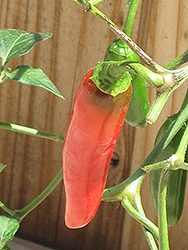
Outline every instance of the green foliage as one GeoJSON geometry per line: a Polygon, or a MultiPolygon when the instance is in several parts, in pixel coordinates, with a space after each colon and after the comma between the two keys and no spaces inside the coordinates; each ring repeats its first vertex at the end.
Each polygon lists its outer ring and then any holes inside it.
{"type": "Polygon", "coordinates": [[[8,241],[12,240],[19,227],[19,222],[14,218],[10,218],[6,216],[0,216],[0,249],[8,250],[9,248],[6,246],[5,245],[8,241]]]}
{"type": "Polygon", "coordinates": [[[23,55],[29,52],[34,45],[40,41],[46,40],[53,35],[50,33],[32,33],[20,30],[10,29],[0,29],[0,50],[1,66],[1,70],[0,81],[1,83],[8,79],[17,81],[24,84],[38,86],[43,88],[51,92],[62,99],[63,97],[55,86],[52,82],[42,70],[38,68],[33,68],[26,65],[20,65],[12,72],[10,72],[10,69],[4,69],[5,65],[9,60],[23,55]]]}
{"type": "Polygon", "coordinates": [[[23,84],[31,85],[41,87],[51,92],[61,98],[63,98],[63,97],[52,82],[42,70],[38,68],[34,68],[24,65],[20,65],[11,73],[10,74],[9,70],[5,70],[4,73],[10,80],[15,80],[23,84]]]}
{"type": "Polygon", "coordinates": [[[1,163],[0,164],[0,172],[2,172],[6,166],[7,165],[5,165],[1,163]]]}
{"type": "Polygon", "coordinates": [[[12,250],[6,245],[5,245],[2,250],[12,250]]]}
{"type": "Polygon", "coordinates": [[[0,32],[0,54],[2,69],[5,65],[10,59],[21,56],[29,52],[34,45],[38,42],[49,38],[53,35],[50,33],[32,33],[20,30],[10,29],[1,29],[0,32]]]}
{"type": "Polygon", "coordinates": [[[132,0],[127,0],[127,6],[129,6],[130,5],[132,0]]]}

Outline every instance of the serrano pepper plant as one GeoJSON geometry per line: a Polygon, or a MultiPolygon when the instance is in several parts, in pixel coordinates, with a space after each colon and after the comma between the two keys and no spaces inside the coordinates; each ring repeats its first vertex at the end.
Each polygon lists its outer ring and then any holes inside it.
{"type": "MultiPolygon", "coordinates": [[[[63,167],[45,190],[33,201],[21,210],[11,210],[0,201],[0,207],[8,214],[0,216],[0,249],[9,249],[6,243],[13,238],[23,218],[46,198],[63,179],[66,193],[66,208],[65,221],[68,228],[80,228],[87,225],[94,217],[101,201],[109,202],[120,201],[125,210],[142,225],[150,249],[169,250],[168,229],[167,225],[174,226],[180,218],[183,209],[187,170],[188,168],[187,159],[188,129],[187,123],[188,117],[187,93],[181,109],[178,113],[168,118],[160,130],[153,149],[149,155],[135,173],[118,185],[107,189],[105,187],[109,164],[124,121],[132,126],[144,128],[148,123],[155,122],[169,97],[188,77],[188,66],[182,66],[187,60],[188,50],[165,67],[160,66],[151,58],[130,38],[133,24],[139,0],[126,0],[129,10],[124,27],[123,32],[104,14],[95,7],[101,0],[74,0],[80,4],[85,12],[91,12],[103,21],[118,37],[107,48],[103,62],[100,62],[86,73],[76,93],[72,113],[64,141],[64,136],[52,134],[16,124],[0,122],[0,128],[43,138],[64,142],[62,153],[63,167]],[[150,172],[151,188],[152,195],[158,218],[158,226],[149,220],[145,214],[142,204],[140,189],[143,181],[148,172],[150,172]],[[154,87],[156,91],[156,96],[150,108],[147,93],[148,87],[154,87]]],[[[16,57],[26,54],[38,42],[50,38],[52,34],[32,33],[24,31],[3,28],[0,32],[0,49],[1,67],[0,82],[4,83],[8,79],[31,85],[40,86],[61,98],[63,97],[51,81],[42,70],[29,67],[25,65],[19,65],[14,71],[6,67],[7,62],[16,57]]],[[[1,172],[6,166],[0,163],[1,172]]]]}

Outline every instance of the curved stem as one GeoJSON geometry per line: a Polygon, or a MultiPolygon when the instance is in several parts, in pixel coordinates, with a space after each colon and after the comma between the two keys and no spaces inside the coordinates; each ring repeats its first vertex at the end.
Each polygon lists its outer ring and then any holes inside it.
{"type": "Polygon", "coordinates": [[[171,72],[173,73],[173,77],[172,79],[170,75],[171,74],[167,75],[167,79],[170,77],[170,80],[167,80],[162,87],[156,90],[158,90],[158,91],[156,96],[148,113],[146,118],[148,123],[150,123],[150,124],[156,121],[158,117],[166,102],[172,93],[184,83],[188,78],[188,65],[185,66],[179,69],[173,71],[169,71],[169,73],[171,72]]]}
{"type": "Polygon", "coordinates": [[[132,0],[128,13],[125,24],[123,30],[124,33],[128,35],[126,36],[129,36],[130,38],[131,34],[133,25],[137,9],[139,1],[140,0],[132,0]]]}
{"type": "Polygon", "coordinates": [[[126,197],[130,200],[134,201],[135,197],[140,191],[141,186],[146,174],[147,173],[140,168],[138,168],[130,177],[121,183],[115,186],[104,190],[102,200],[106,202],[121,201],[126,197]]]}
{"type": "Polygon", "coordinates": [[[175,90],[171,89],[170,91],[165,91],[162,93],[156,95],[151,107],[150,108],[149,112],[147,114],[146,119],[148,124],[151,124],[155,122],[159,116],[165,104],[170,96],[173,92],[175,90]]]}
{"type": "Polygon", "coordinates": [[[170,167],[169,169],[167,165],[167,169],[163,170],[162,170],[159,184],[158,203],[158,207],[159,233],[159,249],[162,250],[169,250],[168,230],[167,223],[167,217],[166,204],[167,188],[168,180],[170,172],[170,167]]]}
{"type": "Polygon", "coordinates": [[[175,154],[178,158],[178,159],[182,159],[182,161],[184,161],[185,155],[187,149],[188,143],[188,124],[187,126],[181,140],[177,150],[175,154]]]}
{"type": "MultiPolygon", "coordinates": [[[[96,6],[91,5],[90,11],[101,19],[102,19],[102,21],[106,23],[111,30],[131,48],[147,65],[155,71],[157,72],[161,72],[162,67],[156,64],[151,57],[148,56],[137,44],[133,42],[131,38],[124,33],[124,32],[120,30],[118,26],[117,26],[105,15],[95,7],[96,6]]],[[[163,69],[162,71],[164,71],[163,69]]]]}
{"type": "Polygon", "coordinates": [[[91,5],[88,0],[73,0],[82,5],[84,11],[87,12],[91,10],[91,5]]]}
{"type": "Polygon", "coordinates": [[[9,123],[0,122],[0,129],[3,129],[12,131],[29,135],[38,137],[47,139],[52,140],[59,142],[63,142],[64,140],[64,136],[54,134],[45,132],[39,131],[36,129],[23,126],[17,124],[9,123]]]}
{"type": "Polygon", "coordinates": [[[106,189],[105,189],[102,200],[105,201],[109,202],[114,201],[120,201],[126,196],[131,199],[132,198],[140,191],[141,184],[147,172],[153,170],[153,166],[155,167],[153,164],[161,152],[167,147],[170,142],[188,119],[188,104],[180,113],[176,120],[174,120],[164,135],[161,139],[155,146],[154,148],[141,165],[135,172],[134,174],[124,181],[116,186],[106,189]]]}
{"type": "Polygon", "coordinates": [[[129,197],[125,197],[122,201],[122,205],[131,216],[139,222],[152,233],[157,240],[159,239],[159,234],[158,227],[152,222],[147,218],[138,212],[132,205],[128,198],[129,197]]]}
{"type": "Polygon", "coordinates": [[[7,207],[0,201],[0,206],[5,212],[11,216],[15,215],[14,214],[14,211],[11,210],[7,207]]]}
{"type": "Polygon", "coordinates": [[[183,109],[185,108],[185,107],[188,103],[188,88],[187,86],[187,91],[185,96],[181,107],[179,112],[178,113],[183,109]]]}
{"type": "Polygon", "coordinates": [[[89,2],[90,4],[95,5],[103,1],[104,0],[89,0],[89,2]]]}
{"type": "Polygon", "coordinates": [[[4,83],[8,78],[6,77],[2,77],[4,78],[0,79],[0,84],[4,83]]]}
{"type": "Polygon", "coordinates": [[[63,176],[63,173],[62,168],[43,192],[34,200],[28,205],[27,206],[20,210],[15,210],[14,213],[14,217],[20,221],[18,222],[21,222],[25,216],[29,213],[43,201],[56,187],[62,180],[63,176]]]}
{"type": "Polygon", "coordinates": [[[158,72],[163,72],[164,70],[160,65],[156,64],[151,57],[150,57],[136,44],[131,40],[129,36],[127,36],[124,32],[120,30],[118,26],[117,26],[103,13],[93,5],[88,2],[88,0],[73,0],[75,1],[80,4],[81,4],[84,11],[89,11],[91,12],[100,18],[103,22],[107,24],[110,29],[132,49],[147,65],[155,71],[158,72]]]}
{"type": "Polygon", "coordinates": [[[153,86],[157,88],[164,85],[165,81],[164,76],[160,74],[154,72],[149,69],[143,65],[139,63],[135,62],[134,63],[130,62],[125,62],[125,65],[129,71],[134,73],[141,77],[149,83],[149,85],[153,86]]]}
{"type": "Polygon", "coordinates": [[[165,66],[166,69],[172,70],[187,62],[188,60],[188,48],[186,51],[174,60],[165,66]]]}
{"type": "Polygon", "coordinates": [[[152,165],[146,167],[146,165],[148,165],[154,163],[154,162],[160,153],[165,149],[176,134],[188,119],[188,104],[187,104],[184,109],[182,109],[179,115],[176,120],[172,122],[172,123],[168,129],[165,134],[158,143],[157,143],[152,151],[142,164],[141,167],[142,169],[146,171],[146,172],[151,170],[152,169],[152,165]]]}
{"type": "MultiPolygon", "coordinates": [[[[163,74],[165,73],[164,78],[165,82],[161,85],[163,86],[156,87],[157,91],[158,91],[155,99],[148,113],[147,118],[148,123],[152,123],[155,122],[159,115],[167,100],[174,90],[178,88],[186,79],[188,77],[187,68],[182,69],[174,71],[170,71],[162,67],[155,62],[154,62],[152,58],[147,55],[140,47],[131,40],[129,36],[128,36],[122,31],[104,14],[93,5],[88,6],[80,2],[84,2],[80,0],[76,1],[79,2],[86,11],[90,11],[101,19],[102,19],[115,34],[130,47],[143,61],[152,71],[156,73],[163,74]]],[[[179,63],[181,63],[185,61],[187,61],[187,54],[186,54],[180,59],[179,63]]],[[[170,67],[174,67],[171,63],[170,67]]],[[[175,62],[176,66],[179,64],[175,62]]]]}
{"type": "MultiPolygon", "coordinates": [[[[158,248],[156,244],[155,240],[151,232],[145,227],[143,227],[144,232],[150,248],[152,250],[158,250],[158,248]]],[[[140,197],[137,197],[136,195],[135,199],[135,203],[134,201],[135,207],[138,211],[138,212],[144,216],[145,216],[145,213],[143,207],[141,203],[141,201],[140,197]]]]}

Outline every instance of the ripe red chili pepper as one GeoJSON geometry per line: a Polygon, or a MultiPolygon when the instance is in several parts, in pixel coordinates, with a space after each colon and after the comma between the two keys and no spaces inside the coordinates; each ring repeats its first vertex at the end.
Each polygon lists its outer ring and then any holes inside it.
{"type": "Polygon", "coordinates": [[[68,127],[63,148],[63,174],[66,196],[66,203],[65,222],[67,227],[72,228],[80,228],[88,224],[94,216],[100,204],[105,186],[109,164],[122,126],[124,122],[131,96],[131,84],[128,90],[114,97],[99,90],[90,78],[94,69],[90,69],[85,75],[78,89],[75,97],[73,109],[70,121],[68,127]]]}

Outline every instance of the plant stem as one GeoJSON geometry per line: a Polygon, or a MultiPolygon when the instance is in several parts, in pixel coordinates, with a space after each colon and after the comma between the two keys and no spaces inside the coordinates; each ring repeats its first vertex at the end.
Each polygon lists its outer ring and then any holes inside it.
{"type": "Polygon", "coordinates": [[[157,226],[147,218],[138,212],[132,205],[128,198],[129,197],[125,197],[122,201],[122,205],[131,216],[139,222],[152,233],[157,240],[159,239],[159,232],[157,226]]]}
{"type": "MultiPolygon", "coordinates": [[[[155,122],[159,115],[166,102],[169,97],[173,92],[176,89],[186,80],[188,76],[188,72],[186,67],[179,70],[174,71],[170,71],[162,67],[155,62],[154,62],[152,58],[147,55],[140,47],[131,40],[129,36],[128,36],[122,31],[105,15],[98,9],[94,6],[90,4],[89,9],[85,4],[81,3],[82,6],[85,10],[90,11],[101,19],[102,19],[115,34],[131,48],[143,61],[154,73],[162,74],[164,78],[164,83],[160,86],[155,86],[157,90],[157,94],[155,99],[148,113],[147,118],[148,123],[152,123],[155,122]]],[[[185,53],[184,56],[177,60],[181,63],[187,61],[187,53],[185,53]]],[[[171,66],[167,65],[167,69],[169,67],[173,67],[172,63],[171,66]]],[[[178,64],[176,61],[175,65],[177,66],[178,64]]],[[[80,4],[80,1],[76,1],[79,2],[80,4]]]]}
{"type": "Polygon", "coordinates": [[[84,10],[92,12],[92,13],[100,18],[105,23],[106,23],[109,28],[121,39],[126,43],[147,65],[155,71],[158,72],[163,72],[164,70],[160,65],[156,64],[151,57],[150,57],[136,44],[132,41],[130,37],[126,35],[123,31],[120,30],[118,26],[117,26],[103,13],[93,5],[91,3],[89,7],[86,1],[80,0],[73,0],[75,1],[80,4],[81,4],[84,10]]]}
{"type": "Polygon", "coordinates": [[[184,98],[184,100],[181,107],[179,113],[182,109],[186,108],[185,107],[188,103],[188,87],[187,90],[186,94],[184,98]]]}
{"type": "Polygon", "coordinates": [[[11,216],[15,215],[14,214],[14,211],[11,210],[7,207],[0,201],[0,207],[7,213],[11,216]]]}
{"type": "Polygon", "coordinates": [[[159,116],[165,104],[170,96],[173,92],[175,90],[171,89],[170,91],[165,91],[162,93],[156,95],[151,107],[150,108],[146,118],[148,124],[151,124],[155,122],[159,116]]]}
{"type": "Polygon", "coordinates": [[[29,213],[43,201],[56,187],[62,180],[63,174],[62,168],[46,188],[38,197],[25,207],[23,209],[19,210],[15,210],[14,213],[14,217],[20,221],[18,222],[21,222],[25,216],[29,213]]]}
{"type": "Polygon", "coordinates": [[[166,204],[167,188],[168,180],[170,172],[170,169],[167,165],[167,169],[163,170],[162,169],[159,185],[158,204],[158,217],[159,223],[158,221],[159,227],[159,249],[162,250],[169,250],[168,230],[167,223],[167,217],[166,204]]]}
{"type": "MultiPolygon", "coordinates": [[[[140,190],[141,184],[145,176],[148,171],[152,170],[153,164],[160,153],[165,149],[176,134],[188,119],[188,104],[180,111],[179,115],[175,121],[173,121],[169,128],[159,142],[157,143],[152,151],[142,164],[136,171],[136,172],[127,179],[121,183],[116,186],[109,188],[104,191],[103,197],[103,201],[121,201],[124,208],[128,211],[131,216],[137,220],[148,230],[153,234],[153,229],[149,228],[145,224],[145,222],[149,223],[148,219],[145,217],[144,212],[142,212],[140,208],[142,206],[137,203],[139,198],[138,195],[140,195],[140,190]],[[135,209],[131,203],[130,200],[134,203],[135,209]]],[[[147,239],[149,239],[149,245],[154,245],[154,240],[148,238],[151,236],[147,234],[147,239]]],[[[157,236],[154,234],[155,238],[157,236]]],[[[163,224],[162,227],[163,229],[163,224]]]]}
{"type": "Polygon", "coordinates": [[[104,0],[89,0],[89,2],[90,4],[95,5],[103,1],[104,0]]]}
{"type": "Polygon", "coordinates": [[[147,55],[139,46],[132,41],[130,37],[127,36],[124,32],[119,29],[119,27],[114,24],[108,17],[95,7],[96,6],[91,5],[91,8],[88,10],[90,11],[101,19],[102,19],[102,21],[106,23],[111,30],[131,48],[146,64],[155,71],[158,72],[164,71],[164,69],[159,65],[154,62],[152,58],[147,55]]]}
{"type": "Polygon", "coordinates": [[[152,165],[148,166],[146,165],[153,164],[156,159],[161,152],[165,149],[176,134],[188,119],[188,104],[187,104],[184,109],[182,109],[179,115],[176,120],[174,120],[164,135],[158,143],[157,143],[152,151],[142,164],[140,167],[147,172],[148,171],[152,170],[152,165]]]}
{"type": "Polygon", "coordinates": [[[127,66],[128,71],[132,72],[140,76],[149,83],[149,85],[154,87],[159,88],[165,84],[165,80],[163,76],[163,75],[156,73],[152,71],[143,65],[139,63],[135,62],[133,63],[129,62],[125,62],[126,68],[127,66]]]}
{"type": "Polygon", "coordinates": [[[123,30],[124,33],[128,35],[126,36],[129,36],[130,38],[131,34],[133,25],[137,9],[139,1],[140,0],[132,0],[131,4],[129,8],[128,14],[126,20],[123,30]]]}
{"type": "Polygon", "coordinates": [[[73,0],[82,5],[84,11],[86,12],[90,11],[91,7],[91,6],[88,0],[73,0]]]}
{"type": "Polygon", "coordinates": [[[174,84],[173,81],[173,79],[169,79],[171,80],[165,82],[163,86],[162,85],[163,90],[161,92],[161,88],[157,89],[157,94],[148,113],[146,118],[148,123],[154,123],[157,119],[166,102],[172,93],[184,83],[188,78],[188,65],[185,66],[179,69],[172,71],[168,71],[173,73],[174,80],[174,84]],[[168,86],[168,85],[172,83],[172,86],[168,86]]]}
{"type": "Polygon", "coordinates": [[[154,230],[157,230],[157,227],[150,221],[146,217],[141,203],[140,190],[142,182],[146,174],[146,172],[139,168],[136,172],[123,182],[114,187],[109,188],[104,191],[103,198],[102,200],[108,202],[117,201],[121,201],[123,206],[124,203],[124,208],[128,211],[130,215],[137,219],[139,222],[141,221],[142,226],[150,247],[151,247],[152,250],[157,250],[157,247],[154,239],[152,234],[148,228],[144,226],[144,223],[150,224],[150,225],[154,226],[154,230]]]}
{"type": "Polygon", "coordinates": [[[172,70],[187,62],[188,60],[188,48],[186,51],[174,60],[164,67],[167,69],[172,70]]]}
{"type": "Polygon", "coordinates": [[[23,126],[11,123],[8,123],[0,122],[0,129],[3,129],[12,131],[29,135],[38,137],[47,139],[56,141],[57,142],[63,142],[64,140],[64,136],[54,134],[45,132],[39,131],[36,129],[23,126]]]}
{"type": "Polygon", "coordinates": [[[185,156],[188,144],[188,125],[187,125],[184,133],[181,140],[177,150],[175,154],[176,156],[177,154],[178,159],[184,161],[185,156]]]}
{"type": "MultiPolygon", "coordinates": [[[[153,234],[152,229],[147,227],[148,226],[144,224],[147,220],[147,223],[149,223],[148,219],[144,215],[144,213],[140,210],[140,206],[136,200],[141,186],[142,181],[145,175],[148,171],[152,170],[152,165],[155,161],[159,154],[165,149],[176,134],[188,119],[188,105],[186,105],[184,109],[182,109],[179,115],[175,121],[173,121],[169,128],[159,142],[157,143],[152,151],[142,164],[136,171],[136,172],[123,182],[114,187],[109,188],[104,191],[103,201],[122,201],[123,206],[129,213],[132,217],[141,222],[142,225],[153,234]],[[136,209],[131,205],[130,199],[134,200],[134,205],[136,209]]],[[[150,245],[154,244],[154,241],[151,239],[149,239],[150,245]]],[[[147,239],[151,236],[147,235],[147,239]]],[[[157,236],[154,234],[155,238],[157,236]]]]}
{"type": "MultiPolygon", "coordinates": [[[[153,234],[145,227],[143,227],[144,232],[150,248],[152,250],[158,250],[158,248],[155,241],[153,234]]],[[[144,216],[145,216],[145,214],[141,201],[140,194],[138,197],[138,194],[135,198],[135,203],[134,201],[135,207],[138,211],[138,212],[144,216]]]]}

